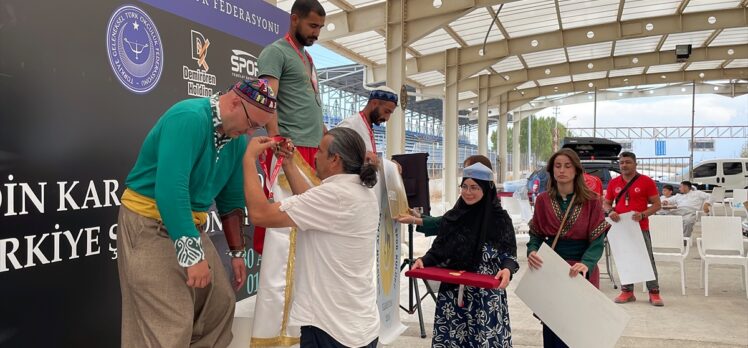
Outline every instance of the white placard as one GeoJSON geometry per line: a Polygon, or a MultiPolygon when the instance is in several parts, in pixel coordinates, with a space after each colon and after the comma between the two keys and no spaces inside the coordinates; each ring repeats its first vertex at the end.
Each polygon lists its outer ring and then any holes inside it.
{"type": "Polygon", "coordinates": [[[570,265],[554,252],[545,242],[537,253],[543,260],[543,266],[537,270],[530,269],[524,274],[515,291],[518,297],[559,337],[570,347],[581,348],[595,348],[614,347],[630,319],[629,315],[619,306],[615,304],[583,277],[579,276],[573,278],[569,276],[570,265]]]}
{"type": "Polygon", "coordinates": [[[605,218],[612,226],[607,235],[608,241],[610,245],[612,253],[621,284],[633,284],[646,281],[655,280],[655,276],[639,222],[632,220],[633,211],[628,213],[620,214],[620,222],[614,222],[609,218],[605,218]]]}

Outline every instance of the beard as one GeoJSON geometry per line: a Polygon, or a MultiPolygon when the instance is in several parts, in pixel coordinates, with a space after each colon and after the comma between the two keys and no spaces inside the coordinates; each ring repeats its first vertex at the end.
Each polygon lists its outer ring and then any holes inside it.
{"type": "Polygon", "coordinates": [[[294,34],[295,38],[298,42],[304,46],[312,46],[317,37],[306,37],[302,35],[298,29],[297,29],[295,33],[294,34]]]}
{"type": "Polygon", "coordinates": [[[375,109],[371,111],[369,115],[369,121],[370,123],[375,125],[380,126],[382,120],[380,120],[380,115],[378,111],[378,109],[375,109]]]}

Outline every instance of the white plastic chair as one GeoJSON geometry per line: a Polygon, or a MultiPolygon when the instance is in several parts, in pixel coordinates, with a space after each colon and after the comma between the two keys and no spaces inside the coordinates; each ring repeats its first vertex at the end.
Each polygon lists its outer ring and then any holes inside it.
{"type": "Polygon", "coordinates": [[[529,228],[526,223],[523,219],[522,214],[522,210],[519,199],[512,197],[501,197],[501,202],[502,208],[506,210],[512,220],[513,226],[514,227],[516,236],[515,236],[517,243],[525,242],[529,241],[529,228]]]}
{"type": "MultiPolygon", "coordinates": [[[[743,243],[741,220],[739,217],[721,217],[702,217],[702,237],[697,239],[697,245],[701,260],[701,283],[705,289],[705,296],[708,296],[708,269],[710,264],[743,265],[744,289],[748,289],[748,256],[746,256],[743,243]],[[719,254],[714,253],[716,250],[719,254]]],[[[748,290],[746,295],[748,298],[748,290]]]]}
{"type": "Polygon", "coordinates": [[[513,197],[501,197],[501,202],[502,208],[506,210],[509,214],[515,224],[520,221],[522,221],[522,209],[520,203],[518,199],[513,197]]]}
{"type": "Polygon", "coordinates": [[[748,198],[748,189],[733,189],[733,197],[731,201],[731,206],[732,216],[748,216],[743,208],[743,204],[748,198]]]}
{"type": "Polygon", "coordinates": [[[724,203],[725,197],[725,187],[714,187],[711,194],[711,200],[710,198],[711,203],[710,216],[724,216],[728,215],[728,206],[724,203]],[[720,213],[716,213],[719,209],[720,213]]]}
{"type": "Polygon", "coordinates": [[[691,243],[691,239],[683,236],[683,220],[682,216],[672,215],[656,215],[649,218],[650,233],[653,251],[653,255],[656,261],[665,262],[676,262],[680,264],[681,284],[682,295],[685,295],[685,261],[689,253],[691,243]],[[668,251],[657,251],[657,249],[667,249],[668,251]]]}

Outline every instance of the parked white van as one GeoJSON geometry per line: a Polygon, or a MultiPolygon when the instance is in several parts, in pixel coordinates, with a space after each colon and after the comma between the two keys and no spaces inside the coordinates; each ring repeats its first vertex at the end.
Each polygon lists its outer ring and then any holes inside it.
{"type": "Polygon", "coordinates": [[[748,188],[748,158],[734,158],[732,159],[716,159],[704,161],[694,166],[692,181],[703,184],[723,186],[727,189],[737,189],[748,188]]]}

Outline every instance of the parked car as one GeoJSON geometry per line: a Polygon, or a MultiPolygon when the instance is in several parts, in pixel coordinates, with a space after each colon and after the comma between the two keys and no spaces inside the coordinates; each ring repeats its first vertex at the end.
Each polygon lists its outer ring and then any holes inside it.
{"type": "MultiPolygon", "coordinates": [[[[614,178],[620,175],[620,168],[618,162],[618,156],[621,150],[621,145],[617,142],[602,138],[580,138],[568,137],[563,139],[563,147],[572,149],[576,152],[580,158],[581,163],[586,173],[600,178],[603,184],[603,190],[606,190],[609,182],[614,178]]],[[[532,173],[528,179],[528,191],[532,194],[536,195],[546,190],[547,184],[550,174],[546,172],[545,167],[541,167],[532,173]]],[[[675,189],[675,193],[679,193],[679,183],[674,183],[654,180],[660,193],[665,184],[671,184],[675,189]]]]}
{"type": "Polygon", "coordinates": [[[703,161],[694,166],[692,180],[701,184],[711,186],[721,186],[728,190],[737,189],[748,188],[748,158],[734,158],[730,159],[716,159],[703,161]]]}

